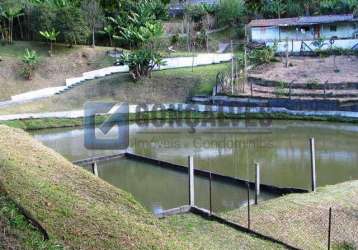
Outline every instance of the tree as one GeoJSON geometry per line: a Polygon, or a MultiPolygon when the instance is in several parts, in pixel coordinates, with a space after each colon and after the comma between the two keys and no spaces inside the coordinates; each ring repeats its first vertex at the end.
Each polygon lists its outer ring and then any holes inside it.
{"type": "Polygon", "coordinates": [[[39,34],[39,31],[44,31],[54,29],[60,32],[60,34],[57,39],[57,40],[68,43],[70,46],[74,44],[82,43],[86,43],[90,34],[89,29],[84,17],[83,12],[80,7],[78,1],[62,0],[42,0],[44,1],[33,5],[31,21],[32,25],[31,28],[34,34],[39,34]]]}
{"type": "Polygon", "coordinates": [[[61,32],[60,39],[72,46],[73,44],[86,43],[90,32],[82,14],[81,8],[74,8],[70,6],[66,6],[56,10],[56,18],[54,23],[54,27],[61,32]]]}
{"type": "Polygon", "coordinates": [[[159,36],[161,36],[163,32],[163,25],[158,16],[160,12],[154,11],[157,7],[157,3],[153,6],[153,2],[159,2],[157,1],[143,0],[137,3],[132,3],[131,8],[127,13],[119,13],[115,18],[111,17],[109,19],[113,27],[114,33],[113,37],[122,41],[124,45],[129,46],[132,51],[128,54],[122,55],[122,61],[128,64],[130,69],[130,74],[135,81],[139,80],[145,77],[150,77],[151,73],[155,66],[161,65],[161,55],[155,51],[155,42],[159,36]]]}
{"type": "Polygon", "coordinates": [[[55,42],[57,38],[60,33],[61,32],[58,32],[53,29],[49,31],[40,31],[40,34],[46,39],[50,41],[50,56],[52,56],[53,52],[53,42],[55,42]]]}
{"type": "Polygon", "coordinates": [[[98,0],[86,0],[82,2],[81,8],[84,14],[85,18],[92,33],[92,47],[95,47],[95,32],[96,28],[100,25],[103,18],[103,12],[101,7],[97,1],[98,0]]]}
{"type": "Polygon", "coordinates": [[[8,43],[11,44],[12,44],[13,40],[13,28],[14,18],[18,17],[22,15],[23,15],[22,10],[22,5],[15,1],[4,1],[4,3],[2,3],[2,10],[0,13],[7,21],[8,23],[8,43]]]}
{"type": "Polygon", "coordinates": [[[358,6],[358,0],[322,0],[320,3],[320,12],[324,14],[330,14],[334,13],[336,14],[353,13],[358,6]]]}
{"type": "Polygon", "coordinates": [[[303,6],[300,2],[293,0],[288,0],[287,3],[287,16],[292,17],[303,16],[304,14],[304,10],[303,6]]]}
{"type": "Polygon", "coordinates": [[[112,26],[110,25],[106,25],[104,28],[104,32],[108,35],[110,44],[111,48],[113,45],[112,39],[114,30],[112,26]]]}
{"type": "Polygon", "coordinates": [[[124,63],[128,64],[130,72],[129,72],[132,78],[136,81],[143,79],[145,77],[150,77],[153,70],[156,66],[164,65],[163,64],[162,58],[160,54],[153,51],[152,49],[144,48],[145,49],[140,49],[133,52],[129,54],[123,54],[121,58],[121,59],[124,63]]]}
{"type": "Polygon", "coordinates": [[[163,26],[161,22],[157,18],[151,7],[152,3],[148,0],[144,0],[139,3],[133,6],[132,10],[128,13],[124,15],[120,14],[114,18],[109,16],[109,20],[114,28],[114,33],[113,37],[123,42],[123,46],[128,46],[131,48],[137,49],[141,47],[145,44],[148,45],[153,46],[153,41],[160,36],[163,32],[163,26]]]}
{"type": "Polygon", "coordinates": [[[264,15],[269,18],[278,18],[280,19],[282,15],[286,13],[287,9],[287,5],[281,0],[267,0],[263,8],[264,15]]]}
{"type": "Polygon", "coordinates": [[[243,0],[222,0],[218,8],[218,15],[219,23],[224,24],[229,24],[233,25],[237,23],[238,23],[239,19],[244,16],[246,10],[245,3],[243,0]]]}

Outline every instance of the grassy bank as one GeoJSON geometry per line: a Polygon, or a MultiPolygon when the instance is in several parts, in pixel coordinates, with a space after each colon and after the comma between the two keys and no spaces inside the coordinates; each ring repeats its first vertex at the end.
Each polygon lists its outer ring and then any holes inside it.
{"type": "Polygon", "coordinates": [[[78,76],[84,72],[96,69],[113,64],[113,58],[108,57],[105,52],[112,48],[102,47],[90,48],[87,46],[74,46],[70,49],[67,45],[61,44],[55,44],[54,49],[55,55],[51,57],[48,56],[49,45],[47,43],[33,42],[16,41],[11,45],[0,45],[0,56],[2,60],[0,60],[0,87],[2,91],[0,93],[0,101],[9,100],[12,95],[20,94],[25,92],[44,88],[64,85],[66,78],[78,76]],[[34,74],[31,80],[25,79],[22,75],[23,65],[22,58],[26,48],[31,50],[35,50],[39,56],[39,63],[36,67],[34,74]]]}
{"type": "MultiPolygon", "coordinates": [[[[358,120],[353,118],[335,117],[307,116],[298,116],[279,113],[272,114],[262,113],[250,114],[252,113],[245,113],[237,115],[232,114],[212,113],[185,112],[164,111],[166,112],[145,112],[139,115],[137,114],[129,114],[129,121],[148,120],[169,120],[178,119],[178,115],[182,119],[261,119],[284,120],[320,121],[331,122],[337,122],[358,123],[358,120]]],[[[6,121],[0,121],[1,124],[16,128],[20,128],[24,130],[51,129],[50,128],[79,127],[84,125],[84,118],[42,118],[40,119],[25,119],[6,121]]],[[[101,124],[107,117],[105,116],[96,117],[96,123],[101,124]]]]}
{"type": "Polygon", "coordinates": [[[44,146],[22,131],[0,125],[0,184],[9,197],[28,211],[47,231],[51,239],[58,241],[66,247],[74,249],[116,249],[120,248],[135,249],[153,248],[158,249],[171,249],[186,248],[184,243],[179,244],[167,228],[152,216],[127,193],[117,189],[82,169],[75,167],[61,156],[44,146]]]}
{"type": "Polygon", "coordinates": [[[0,236],[0,249],[28,249],[35,250],[42,249],[55,250],[64,249],[61,245],[52,240],[48,241],[44,239],[44,235],[35,227],[29,223],[29,222],[25,217],[19,210],[17,206],[3,193],[0,190],[0,227],[1,231],[0,236]]]}
{"type": "MultiPolygon", "coordinates": [[[[251,213],[251,228],[264,234],[281,240],[301,249],[327,249],[328,235],[328,222],[329,208],[332,207],[332,223],[331,244],[334,249],[358,249],[358,221],[357,217],[358,205],[358,181],[352,181],[336,185],[319,188],[317,192],[305,194],[293,194],[265,202],[256,206],[252,206],[251,213]]],[[[223,214],[222,216],[239,223],[243,225],[247,225],[247,209],[243,208],[223,214]]]]}
{"type": "Polygon", "coordinates": [[[190,249],[209,249],[213,250],[222,249],[286,249],[279,245],[253,237],[247,234],[238,231],[216,222],[203,219],[201,217],[191,214],[186,214],[182,215],[177,215],[164,219],[164,221],[175,233],[178,238],[186,242],[190,243],[190,249]]]}
{"type": "Polygon", "coordinates": [[[0,229],[9,228],[8,223],[17,225],[11,228],[10,234],[3,235],[2,244],[20,245],[20,249],[167,249],[236,249],[240,248],[251,249],[263,248],[268,249],[278,249],[275,244],[255,238],[222,225],[188,214],[174,217],[164,220],[156,219],[133,199],[131,195],[112,186],[82,169],[73,165],[55,152],[45,147],[23,131],[0,125],[0,203],[3,207],[0,211],[0,229]],[[31,215],[49,233],[50,241],[44,242],[40,233],[33,229],[26,221],[11,200],[15,201],[28,211],[31,215]],[[8,198],[4,197],[5,192],[8,198]]]}
{"type": "Polygon", "coordinates": [[[9,114],[38,112],[61,111],[78,109],[82,109],[84,105],[87,101],[110,101],[134,103],[160,103],[185,102],[187,98],[193,95],[210,93],[216,81],[216,76],[218,72],[227,70],[229,64],[218,64],[209,66],[197,67],[193,69],[189,68],[173,69],[154,72],[151,78],[138,82],[134,82],[129,76],[129,74],[116,74],[102,78],[88,81],[84,84],[76,87],[60,95],[8,107],[0,108],[0,114],[9,114]]]}

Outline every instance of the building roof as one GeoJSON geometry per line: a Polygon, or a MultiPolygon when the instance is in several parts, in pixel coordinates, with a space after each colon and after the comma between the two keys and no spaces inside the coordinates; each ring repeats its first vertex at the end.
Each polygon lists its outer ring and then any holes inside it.
{"type": "Polygon", "coordinates": [[[179,8],[184,9],[185,5],[197,5],[202,4],[215,5],[219,3],[219,0],[186,0],[181,2],[175,1],[171,2],[169,6],[171,8],[179,8]]]}
{"type": "Polygon", "coordinates": [[[308,16],[291,18],[273,19],[264,19],[252,20],[249,24],[250,27],[260,27],[283,26],[296,26],[303,25],[316,24],[331,23],[340,22],[355,21],[354,16],[353,14],[345,14],[341,15],[335,15],[313,16],[308,16]]]}
{"type": "Polygon", "coordinates": [[[298,17],[294,18],[290,18],[274,19],[262,19],[252,20],[248,25],[252,27],[261,27],[280,26],[289,26],[296,25],[299,19],[298,17]]]}

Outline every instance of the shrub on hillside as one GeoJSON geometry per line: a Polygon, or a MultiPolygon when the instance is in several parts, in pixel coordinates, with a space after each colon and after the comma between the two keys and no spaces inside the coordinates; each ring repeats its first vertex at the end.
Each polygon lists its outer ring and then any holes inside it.
{"type": "Polygon", "coordinates": [[[39,61],[39,57],[36,52],[37,51],[26,49],[22,60],[24,64],[22,72],[22,74],[26,79],[31,80],[34,72],[35,68],[39,61]]]}
{"type": "Polygon", "coordinates": [[[269,63],[273,61],[275,56],[275,51],[277,50],[273,47],[274,48],[268,47],[263,47],[265,48],[260,48],[252,50],[248,55],[250,63],[257,65],[260,65],[269,63]]]}
{"type": "Polygon", "coordinates": [[[153,70],[156,66],[158,66],[163,65],[162,56],[158,53],[157,53],[150,49],[144,48],[145,49],[141,49],[128,53],[130,54],[123,54],[121,57],[121,61],[122,61],[126,64],[128,64],[131,77],[136,81],[140,80],[146,77],[150,77],[153,70]]]}

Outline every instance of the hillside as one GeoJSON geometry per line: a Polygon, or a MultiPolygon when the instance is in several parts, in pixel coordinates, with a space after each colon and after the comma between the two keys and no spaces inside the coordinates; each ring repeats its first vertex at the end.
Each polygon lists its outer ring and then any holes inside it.
{"type": "Polygon", "coordinates": [[[169,249],[186,248],[183,244],[179,244],[164,226],[135,201],[132,196],[125,192],[115,188],[98,178],[94,178],[91,174],[80,168],[75,167],[61,156],[37,142],[24,132],[0,125],[0,140],[1,144],[0,155],[1,166],[0,171],[0,184],[9,197],[23,206],[47,231],[50,237],[59,241],[65,246],[75,249],[116,249],[123,247],[127,249],[149,248],[153,249],[169,249]],[[32,152],[31,157],[27,152],[32,152]]]}
{"type": "Polygon", "coordinates": [[[91,48],[87,46],[76,46],[69,48],[65,45],[58,44],[55,48],[55,55],[51,57],[48,56],[48,45],[43,43],[17,41],[12,45],[0,45],[0,56],[2,60],[0,62],[0,86],[2,90],[0,93],[0,101],[10,99],[10,96],[33,90],[49,87],[65,85],[65,78],[77,76],[84,72],[106,66],[114,60],[106,56],[105,52],[111,48],[101,47],[91,48]],[[40,62],[36,69],[32,80],[26,80],[21,76],[22,64],[22,57],[26,48],[36,51],[40,57],[40,62]]]}

